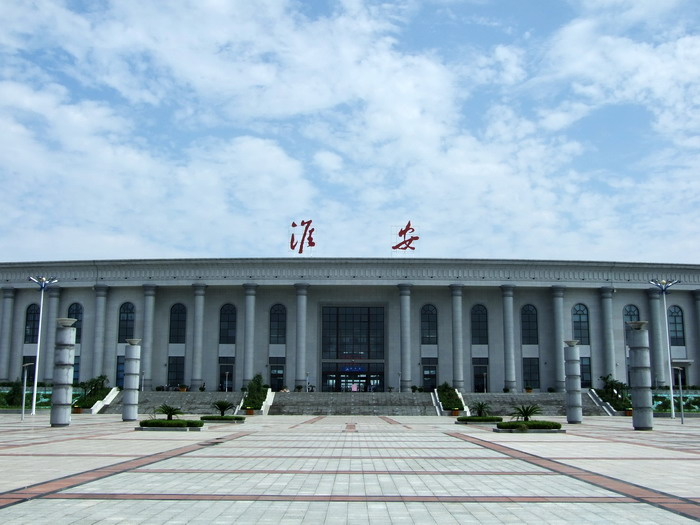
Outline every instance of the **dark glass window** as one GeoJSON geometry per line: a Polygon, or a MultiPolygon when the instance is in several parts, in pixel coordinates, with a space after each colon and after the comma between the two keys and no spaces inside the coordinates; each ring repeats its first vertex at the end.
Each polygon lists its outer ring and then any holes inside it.
{"type": "Polygon", "coordinates": [[[184,363],[185,361],[183,356],[168,356],[168,386],[172,387],[176,387],[184,383],[184,363]]]}
{"type": "Polygon", "coordinates": [[[578,341],[580,345],[590,345],[589,330],[589,319],[588,310],[586,306],[582,304],[576,304],[572,309],[573,339],[578,341]]]}
{"type": "Polygon", "coordinates": [[[486,307],[482,305],[475,305],[471,310],[471,320],[472,344],[478,345],[476,344],[484,345],[488,344],[488,316],[486,307]]]}
{"type": "Polygon", "coordinates": [[[627,336],[628,328],[627,323],[630,322],[640,321],[640,316],[639,309],[634,305],[626,305],[623,309],[623,322],[625,337],[625,341],[627,344],[627,336]]]}
{"type": "Polygon", "coordinates": [[[36,304],[32,304],[27,307],[26,313],[24,343],[27,344],[36,344],[38,339],[39,327],[40,307],[36,304]]]}
{"type": "Polygon", "coordinates": [[[432,305],[429,304],[422,307],[421,312],[421,344],[428,345],[438,345],[437,319],[437,309],[432,305]]]}
{"type": "Polygon", "coordinates": [[[231,304],[225,304],[220,308],[219,339],[219,344],[236,344],[236,308],[231,304]]]}
{"type": "Polygon", "coordinates": [[[73,379],[73,384],[77,386],[80,381],[80,370],[81,356],[77,354],[74,358],[73,379]]]}
{"type": "Polygon", "coordinates": [[[126,343],[126,339],[134,339],[134,329],[135,309],[133,303],[128,302],[121,305],[120,309],[119,318],[118,343],[126,343]]]}
{"type": "Polygon", "coordinates": [[[124,388],[125,364],[125,356],[117,356],[116,377],[116,386],[120,388],[124,388]]]}
{"type": "Polygon", "coordinates": [[[581,381],[581,388],[592,388],[591,357],[580,357],[581,381]]]}
{"type": "Polygon", "coordinates": [[[537,309],[532,305],[524,305],[521,310],[521,339],[523,345],[538,345],[538,328],[537,309]]]}
{"type": "Polygon", "coordinates": [[[76,329],[76,336],[75,343],[80,345],[81,341],[82,331],[83,309],[82,305],[78,303],[74,303],[69,306],[68,313],[68,317],[77,320],[73,325],[76,329]]]}
{"type": "Polygon", "coordinates": [[[539,362],[539,358],[523,358],[523,382],[525,387],[530,387],[536,389],[540,389],[539,362]]]}
{"type": "MultiPolygon", "coordinates": [[[[30,365],[25,368],[24,366],[22,367],[26,369],[27,375],[27,384],[33,383],[35,375],[36,361],[36,356],[23,356],[23,365],[31,364],[30,365]]],[[[24,375],[24,370],[23,373],[24,375]]]]}
{"type": "Polygon", "coordinates": [[[276,304],[271,307],[270,314],[270,344],[286,344],[286,307],[280,304],[276,304]]]}
{"type": "Polygon", "coordinates": [[[171,307],[170,314],[170,328],[169,343],[174,344],[184,344],[186,339],[186,321],[187,313],[186,308],[182,303],[177,303],[171,307]]]}
{"type": "Polygon", "coordinates": [[[684,326],[683,313],[681,308],[677,306],[672,306],[668,308],[668,313],[669,335],[672,346],[685,346],[684,326]]]}
{"type": "Polygon", "coordinates": [[[324,307],[322,311],[322,359],[384,359],[384,309],[380,307],[324,307]]]}

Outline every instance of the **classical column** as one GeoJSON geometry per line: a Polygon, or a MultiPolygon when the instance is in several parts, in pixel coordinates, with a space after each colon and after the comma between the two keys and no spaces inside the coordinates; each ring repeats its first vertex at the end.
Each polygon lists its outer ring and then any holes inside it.
{"type": "Polygon", "coordinates": [[[3,293],[2,317],[0,321],[0,380],[7,381],[11,380],[10,374],[10,370],[12,347],[12,338],[11,338],[13,322],[15,289],[11,287],[4,287],[3,293]]]}
{"type": "Polygon", "coordinates": [[[563,309],[564,287],[554,286],[552,288],[553,312],[553,343],[552,347],[555,353],[554,357],[555,371],[555,388],[557,392],[565,392],[565,369],[564,352],[562,342],[564,339],[564,313],[563,309]]]}
{"type": "Polygon", "coordinates": [[[399,284],[400,298],[400,341],[401,369],[400,392],[410,392],[412,383],[411,374],[411,335],[410,324],[411,296],[411,284],[399,284]]]}
{"type": "Polygon", "coordinates": [[[75,349],[76,329],[73,325],[77,319],[67,318],[56,319],[49,328],[54,334],[53,340],[55,345],[53,356],[49,353],[45,354],[48,361],[52,363],[54,367],[51,375],[54,379],[53,382],[51,403],[50,422],[52,427],[68,426],[71,420],[72,390],[75,349]]]}
{"type": "Polygon", "coordinates": [[[650,341],[652,386],[659,388],[667,386],[667,368],[666,345],[669,344],[665,341],[666,335],[666,329],[663,323],[666,322],[666,312],[662,316],[661,295],[660,290],[654,288],[647,290],[649,300],[650,316],[650,321],[649,325],[650,331],[649,337],[650,341]]]}
{"type": "Polygon", "coordinates": [[[652,430],[653,426],[652,390],[651,392],[652,380],[650,366],[649,339],[645,321],[629,322],[628,340],[630,349],[630,391],[633,410],[633,426],[635,430],[652,430]]]}
{"type": "Polygon", "coordinates": [[[616,380],[616,363],[614,339],[613,324],[613,296],[614,290],[609,287],[602,287],[600,291],[601,297],[602,330],[603,342],[604,370],[603,375],[609,375],[616,380]]]}
{"type": "Polygon", "coordinates": [[[695,315],[695,324],[694,322],[695,329],[694,338],[695,336],[696,346],[700,340],[700,290],[694,290],[692,293],[694,299],[695,307],[694,313],[695,315]]]}
{"type": "Polygon", "coordinates": [[[47,318],[46,325],[46,338],[42,343],[41,355],[47,355],[44,364],[44,381],[51,381],[53,377],[54,367],[54,363],[52,357],[52,353],[56,343],[56,330],[58,313],[59,301],[61,290],[58,286],[53,286],[47,289],[48,293],[47,318]]]}
{"type": "Polygon", "coordinates": [[[463,295],[463,285],[458,284],[449,285],[452,293],[452,340],[453,362],[453,387],[463,393],[464,391],[464,359],[463,336],[463,315],[462,311],[463,295]]]}
{"type": "Polygon", "coordinates": [[[93,378],[103,374],[103,362],[105,347],[105,333],[106,311],[106,302],[108,286],[100,284],[94,285],[95,297],[95,322],[94,343],[92,352],[93,356],[93,378]]]}
{"type": "Polygon", "coordinates": [[[154,326],[155,304],[156,286],[152,285],[143,285],[144,295],[144,317],[143,338],[141,348],[141,359],[140,363],[143,374],[143,390],[151,390],[153,383],[152,371],[153,359],[153,340],[154,326]]]}
{"type": "Polygon", "coordinates": [[[308,284],[302,283],[295,284],[297,303],[296,308],[297,312],[296,321],[296,369],[295,386],[301,386],[305,389],[307,380],[306,371],[306,355],[307,351],[306,346],[307,305],[308,284]]]}
{"type": "Polygon", "coordinates": [[[502,293],[503,321],[504,345],[504,387],[513,392],[516,387],[516,378],[514,330],[513,297],[514,286],[510,285],[501,285],[502,293]]]}
{"type": "Polygon", "coordinates": [[[564,349],[565,353],[566,391],[566,409],[567,423],[572,424],[581,424],[583,414],[582,407],[581,384],[580,353],[577,340],[568,340],[563,342],[567,345],[564,349]]]}
{"type": "Polygon", "coordinates": [[[248,283],[243,285],[245,293],[245,321],[244,346],[243,386],[247,386],[254,376],[254,338],[255,316],[255,309],[256,291],[257,285],[252,283],[248,283]]]}
{"type": "Polygon", "coordinates": [[[135,421],[138,417],[139,388],[140,360],[141,348],[139,345],[140,339],[128,339],[125,351],[124,384],[122,403],[122,421],[135,421]]]}
{"type": "Polygon", "coordinates": [[[204,316],[205,296],[206,285],[198,284],[193,285],[194,291],[194,318],[193,341],[192,375],[191,382],[192,390],[197,390],[202,384],[202,369],[203,347],[204,316]]]}

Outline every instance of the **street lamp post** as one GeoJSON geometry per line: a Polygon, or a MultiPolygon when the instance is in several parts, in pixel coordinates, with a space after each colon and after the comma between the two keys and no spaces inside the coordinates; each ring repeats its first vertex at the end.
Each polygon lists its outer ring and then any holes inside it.
{"type": "Polygon", "coordinates": [[[41,291],[40,302],[39,323],[37,337],[37,347],[35,363],[35,368],[33,385],[32,404],[31,415],[35,415],[36,411],[36,404],[38,380],[39,371],[40,351],[42,328],[42,321],[44,310],[43,306],[45,289],[50,285],[59,281],[56,277],[30,276],[29,280],[39,285],[41,291]]]}
{"type": "Polygon", "coordinates": [[[673,384],[673,372],[671,352],[671,345],[670,336],[668,328],[668,316],[666,298],[669,288],[674,285],[680,283],[680,281],[675,279],[670,281],[653,279],[649,281],[649,282],[660,290],[663,298],[663,312],[664,318],[665,336],[667,348],[669,386],[671,406],[671,418],[675,419],[674,395],[673,384]]]}

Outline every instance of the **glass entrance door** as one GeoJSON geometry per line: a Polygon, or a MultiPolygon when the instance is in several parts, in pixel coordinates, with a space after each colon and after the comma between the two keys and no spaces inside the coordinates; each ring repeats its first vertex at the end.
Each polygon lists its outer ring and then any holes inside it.
{"type": "Polygon", "coordinates": [[[488,358],[473,358],[472,360],[474,392],[481,392],[483,393],[488,392],[488,358]]]}
{"type": "Polygon", "coordinates": [[[349,365],[345,365],[341,363],[324,363],[324,369],[322,377],[322,391],[331,392],[377,392],[384,391],[384,380],[383,363],[373,363],[363,366],[349,365]]]}

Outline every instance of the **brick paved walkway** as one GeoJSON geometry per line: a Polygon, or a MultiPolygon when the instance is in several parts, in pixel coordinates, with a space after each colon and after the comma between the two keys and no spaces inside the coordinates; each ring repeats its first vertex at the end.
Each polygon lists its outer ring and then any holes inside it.
{"type": "Polygon", "coordinates": [[[566,426],[567,434],[496,434],[487,426],[459,426],[449,417],[297,416],[251,416],[244,425],[209,425],[200,433],[134,432],[134,424],[121,422],[119,416],[74,415],[71,427],[51,429],[47,413],[19,422],[19,415],[0,415],[0,523],[33,523],[50,518],[52,525],[79,523],[363,523],[692,523],[700,520],[700,420],[655,420],[654,432],[632,432],[630,418],[588,417],[582,425],[566,426]]]}

